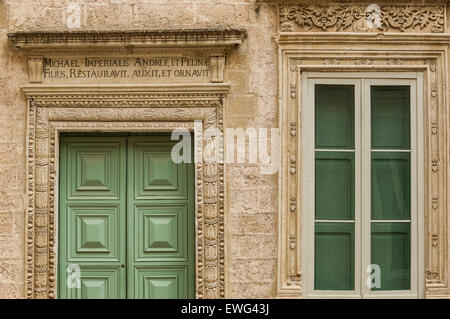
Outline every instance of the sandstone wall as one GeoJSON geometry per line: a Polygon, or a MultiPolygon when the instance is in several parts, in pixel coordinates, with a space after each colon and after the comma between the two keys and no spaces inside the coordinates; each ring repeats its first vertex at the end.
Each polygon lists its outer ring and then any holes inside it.
{"type": "MultiPolygon", "coordinates": [[[[277,49],[272,37],[276,31],[276,5],[268,3],[256,4],[254,0],[80,0],[83,6],[81,30],[128,30],[174,28],[217,28],[230,27],[247,29],[248,37],[241,46],[227,57],[226,81],[233,86],[224,109],[224,128],[278,127],[277,108],[277,49]]],[[[32,30],[69,30],[62,19],[69,0],[0,0],[0,195],[0,298],[19,298],[24,296],[24,231],[26,191],[25,152],[26,103],[20,92],[20,87],[28,82],[26,58],[24,54],[10,45],[7,36],[8,32],[32,30]]],[[[257,164],[227,164],[226,172],[226,296],[230,298],[274,297],[276,288],[276,259],[277,175],[262,175],[257,164]]]]}

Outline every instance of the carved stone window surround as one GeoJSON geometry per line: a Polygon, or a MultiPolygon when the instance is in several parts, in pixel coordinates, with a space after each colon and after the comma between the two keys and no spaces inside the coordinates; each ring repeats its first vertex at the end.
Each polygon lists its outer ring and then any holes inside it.
{"type": "MultiPolygon", "coordinates": [[[[211,84],[209,85],[182,85],[124,86],[120,85],[88,86],[27,86],[22,89],[28,103],[28,114],[26,146],[27,170],[26,255],[25,293],[27,298],[56,298],[58,187],[58,140],[60,132],[98,131],[105,132],[137,132],[170,131],[176,127],[181,127],[194,131],[196,150],[210,159],[216,158],[211,154],[203,154],[207,149],[200,131],[194,129],[194,120],[202,120],[202,129],[217,128],[223,131],[223,99],[229,89],[228,84],[211,84]]],[[[196,294],[198,298],[220,298],[225,296],[224,283],[224,171],[223,162],[204,161],[195,165],[196,211],[196,294]]]]}
{"type": "Polygon", "coordinates": [[[355,2],[323,1],[309,2],[305,3],[283,3],[279,5],[279,27],[282,32],[305,32],[314,31],[331,32],[335,31],[368,32],[389,32],[404,33],[408,32],[421,33],[441,33],[446,32],[446,2],[425,3],[412,1],[404,4],[393,1],[384,1],[374,4],[370,2],[362,1],[355,2]]]}
{"type": "Polygon", "coordinates": [[[447,194],[448,144],[447,140],[448,92],[446,68],[450,39],[449,35],[438,35],[434,37],[406,34],[399,35],[387,34],[325,33],[285,33],[281,32],[278,39],[280,62],[279,68],[280,82],[280,124],[283,147],[281,151],[282,165],[279,176],[280,202],[279,227],[278,282],[277,297],[282,298],[305,297],[302,288],[302,254],[301,187],[300,183],[302,171],[301,165],[301,127],[297,128],[297,134],[291,135],[291,123],[295,122],[300,123],[302,104],[302,70],[325,72],[350,71],[372,72],[377,71],[389,72],[411,71],[424,73],[425,171],[425,254],[425,298],[450,298],[448,242],[449,219],[447,212],[447,194]],[[298,163],[297,174],[289,174],[290,162],[293,158],[298,163]],[[297,198],[297,214],[291,213],[291,198],[297,198]],[[293,82],[297,90],[294,98],[290,95],[293,82]],[[294,238],[298,245],[293,250],[290,244],[294,238]],[[369,59],[370,64],[355,63],[369,59]],[[324,59],[333,60],[332,64],[324,63],[324,59]]]}

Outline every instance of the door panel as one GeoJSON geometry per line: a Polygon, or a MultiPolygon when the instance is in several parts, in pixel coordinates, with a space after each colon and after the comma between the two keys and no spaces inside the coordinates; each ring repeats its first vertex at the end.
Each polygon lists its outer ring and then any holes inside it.
{"type": "Polygon", "coordinates": [[[123,298],[124,288],[123,290],[124,283],[121,284],[121,278],[124,274],[121,274],[120,268],[112,266],[113,267],[96,268],[92,266],[81,266],[81,273],[80,282],[81,284],[80,289],[69,289],[68,294],[68,298],[73,299],[114,299],[123,298]]]}
{"type": "Polygon", "coordinates": [[[128,190],[128,278],[136,278],[128,281],[128,288],[129,298],[194,298],[194,188],[193,163],[182,163],[176,164],[172,161],[171,154],[172,148],[177,142],[171,140],[169,135],[162,136],[140,136],[130,137],[128,141],[128,185],[133,188],[128,190]]]}
{"type": "Polygon", "coordinates": [[[59,247],[59,298],[126,298],[126,270],[120,266],[126,264],[126,243],[124,237],[119,234],[126,234],[126,139],[119,137],[62,137],[60,152],[60,194],[59,247]],[[74,274],[66,271],[69,266],[81,269],[80,288],[68,287],[67,282],[74,274]]]}
{"type": "Polygon", "coordinates": [[[188,266],[180,265],[179,267],[173,264],[161,265],[157,266],[147,266],[145,267],[137,266],[135,272],[135,294],[136,298],[155,299],[169,299],[188,298],[192,296],[189,290],[188,273],[188,266]]]}
{"type": "Polygon", "coordinates": [[[120,187],[125,187],[126,184],[120,185],[121,176],[124,172],[119,171],[125,167],[120,167],[120,162],[124,160],[120,157],[125,155],[124,142],[125,138],[105,138],[66,138],[62,141],[67,141],[66,147],[67,169],[67,197],[72,200],[79,199],[99,199],[101,198],[118,200],[120,195],[120,187]],[[101,140],[105,142],[87,142],[90,141],[99,141],[101,140]]]}
{"type": "Polygon", "coordinates": [[[172,199],[170,200],[188,200],[188,165],[184,163],[177,164],[172,161],[171,156],[171,150],[175,142],[170,140],[170,136],[157,136],[153,137],[133,137],[134,142],[130,141],[130,145],[133,149],[133,153],[129,153],[134,157],[129,162],[134,164],[134,172],[135,176],[134,181],[134,199],[139,200],[172,199]]]}
{"type": "Polygon", "coordinates": [[[135,208],[135,256],[136,261],[147,261],[149,257],[153,260],[169,261],[188,261],[188,249],[189,233],[187,232],[188,226],[188,216],[189,218],[188,204],[176,204],[157,204],[150,206],[143,206],[137,205],[135,208]]]}
{"type": "Polygon", "coordinates": [[[77,260],[81,261],[91,260],[89,261],[103,260],[120,261],[120,237],[115,235],[120,233],[120,220],[117,219],[120,214],[120,205],[79,205],[68,205],[67,210],[67,237],[69,241],[68,259],[73,261],[77,260]]]}

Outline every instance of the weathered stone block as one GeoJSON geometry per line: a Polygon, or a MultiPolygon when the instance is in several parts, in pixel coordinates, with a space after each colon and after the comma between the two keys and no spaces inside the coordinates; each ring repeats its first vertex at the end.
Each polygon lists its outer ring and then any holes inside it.
{"type": "Polygon", "coordinates": [[[272,283],[275,281],[275,277],[273,275],[276,271],[276,264],[274,259],[264,260],[257,259],[253,260],[246,260],[238,259],[236,260],[232,260],[229,264],[230,269],[229,274],[230,277],[229,280],[232,283],[272,283]]]}
{"type": "Polygon", "coordinates": [[[228,97],[228,107],[225,111],[228,117],[232,118],[241,117],[254,117],[257,112],[257,96],[253,94],[230,94],[228,97]]]}
{"type": "Polygon", "coordinates": [[[250,235],[229,235],[230,243],[230,251],[233,256],[238,256],[242,258],[256,259],[261,258],[276,258],[276,238],[271,234],[254,234],[250,235]]]}

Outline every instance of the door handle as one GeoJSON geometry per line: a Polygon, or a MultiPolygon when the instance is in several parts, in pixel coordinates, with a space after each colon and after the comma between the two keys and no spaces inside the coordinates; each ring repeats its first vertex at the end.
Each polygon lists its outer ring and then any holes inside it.
{"type": "Polygon", "coordinates": [[[121,264],[121,268],[125,268],[125,265],[123,264],[121,264]]]}

